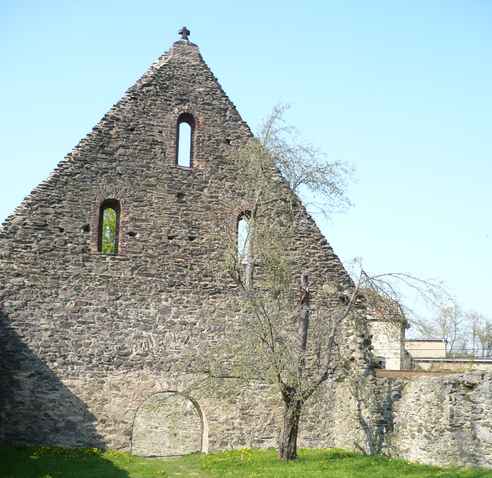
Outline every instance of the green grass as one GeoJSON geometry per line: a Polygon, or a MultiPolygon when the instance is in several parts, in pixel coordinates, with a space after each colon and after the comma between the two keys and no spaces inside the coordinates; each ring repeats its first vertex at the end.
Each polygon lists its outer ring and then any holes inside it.
{"type": "Polygon", "coordinates": [[[104,452],[94,449],[71,449],[39,448],[0,448],[0,478],[165,478],[169,477],[226,478],[377,478],[492,478],[492,471],[473,469],[444,469],[422,465],[410,464],[401,460],[392,460],[381,457],[369,457],[338,450],[329,450],[305,449],[300,451],[298,461],[287,463],[278,461],[275,450],[252,450],[246,449],[206,455],[195,454],[173,459],[148,459],[137,457],[124,453],[109,451],[104,452]]]}

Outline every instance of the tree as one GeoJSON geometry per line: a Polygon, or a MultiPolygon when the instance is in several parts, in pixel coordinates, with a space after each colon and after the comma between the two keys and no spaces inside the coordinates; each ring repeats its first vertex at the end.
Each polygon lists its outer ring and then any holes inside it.
{"type": "MultiPolygon", "coordinates": [[[[393,310],[398,300],[397,288],[392,285],[397,280],[417,289],[427,283],[405,274],[383,274],[372,277],[361,269],[353,281],[347,276],[345,283],[312,283],[298,244],[303,240],[300,226],[310,219],[298,195],[311,191],[321,199],[317,205],[325,214],[350,203],[345,194],[350,168],[342,162],[330,162],[310,145],[301,144],[295,131],[283,122],[284,107],[276,107],[265,122],[258,136],[236,151],[231,159],[237,180],[234,186],[234,195],[242,205],[237,222],[224,225],[223,236],[225,240],[224,262],[226,271],[236,287],[237,294],[231,294],[229,311],[236,311],[240,319],[234,327],[229,327],[229,343],[220,346],[228,348],[230,359],[211,366],[212,374],[270,383],[277,389],[283,404],[283,417],[279,441],[279,457],[287,461],[297,457],[297,441],[301,414],[306,404],[324,385],[333,386],[337,377],[349,374],[362,375],[360,367],[370,374],[371,363],[370,346],[365,318],[366,309],[387,306],[392,310],[390,316],[400,318],[393,310]]],[[[365,394],[358,390],[355,397],[362,426],[367,432],[367,449],[374,453],[372,432],[363,418],[360,397],[365,394]]]]}
{"type": "Polygon", "coordinates": [[[353,173],[353,168],[349,163],[337,160],[331,162],[322,151],[310,144],[302,141],[296,128],[287,124],[284,119],[285,112],[289,109],[288,105],[277,105],[263,123],[258,136],[258,141],[273,161],[276,167],[294,194],[302,196],[303,202],[308,208],[327,216],[334,212],[342,211],[351,206],[351,202],[347,195],[347,187],[353,173]]]}
{"type": "Polygon", "coordinates": [[[474,356],[483,358],[492,356],[492,321],[476,311],[470,311],[465,314],[465,331],[470,338],[471,344],[471,351],[474,356]]]}
{"type": "Polygon", "coordinates": [[[103,211],[102,225],[101,246],[101,252],[108,254],[112,254],[116,253],[117,217],[116,210],[110,207],[106,207],[103,211]]]}
{"type": "Polygon", "coordinates": [[[484,318],[478,312],[474,311],[470,311],[465,314],[465,318],[467,325],[467,329],[469,329],[471,342],[471,352],[472,356],[478,355],[480,347],[479,344],[479,336],[482,322],[484,322],[484,318]]]}
{"type": "Polygon", "coordinates": [[[415,320],[414,323],[418,331],[423,335],[427,337],[439,337],[446,341],[446,353],[452,354],[465,347],[464,315],[462,310],[455,299],[442,288],[438,293],[433,293],[431,297],[430,303],[433,310],[431,317],[424,320],[415,320]]]}
{"type": "Polygon", "coordinates": [[[358,288],[348,280],[344,287],[314,285],[315,295],[307,270],[301,270],[297,254],[299,238],[298,225],[307,219],[306,212],[298,196],[304,189],[313,192],[322,199],[321,206],[326,213],[336,207],[350,204],[344,193],[350,168],[340,162],[329,162],[312,147],[298,142],[295,132],[282,121],[285,108],[277,106],[264,124],[258,137],[239,149],[232,160],[239,179],[235,187],[245,206],[239,217],[239,224],[225,225],[225,232],[228,238],[225,253],[225,268],[237,287],[238,294],[231,298],[231,310],[238,310],[241,315],[240,327],[234,333],[231,355],[235,361],[236,374],[246,379],[266,381],[276,386],[283,402],[283,420],[279,446],[279,456],[286,461],[296,458],[299,421],[304,405],[323,384],[336,376],[337,371],[347,367],[351,358],[340,353],[339,340],[347,323],[352,322],[360,303],[358,288]]]}

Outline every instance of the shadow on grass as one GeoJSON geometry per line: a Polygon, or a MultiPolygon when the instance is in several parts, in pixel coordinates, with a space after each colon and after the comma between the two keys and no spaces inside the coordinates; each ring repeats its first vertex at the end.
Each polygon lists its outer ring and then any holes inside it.
{"type": "Polygon", "coordinates": [[[4,478],[102,478],[129,478],[128,472],[115,466],[111,461],[105,458],[102,451],[97,449],[67,449],[51,447],[23,448],[0,448],[0,475],[4,478]]]}
{"type": "Polygon", "coordinates": [[[323,456],[323,459],[327,461],[331,461],[335,460],[339,461],[343,459],[351,459],[362,456],[359,454],[340,449],[331,449],[330,451],[326,453],[327,454],[323,456]]]}

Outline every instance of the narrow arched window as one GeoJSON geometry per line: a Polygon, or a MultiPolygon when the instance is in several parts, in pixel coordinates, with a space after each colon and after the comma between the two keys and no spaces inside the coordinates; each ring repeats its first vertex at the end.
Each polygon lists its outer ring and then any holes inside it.
{"type": "Polygon", "coordinates": [[[177,121],[176,144],[176,164],[181,167],[190,168],[192,167],[193,150],[193,140],[195,125],[194,117],[188,113],[184,113],[179,116],[177,121]]]}
{"type": "Polygon", "coordinates": [[[98,248],[99,252],[106,254],[118,254],[120,217],[120,205],[118,201],[114,199],[107,199],[101,204],[99,214],[98,248]]]}
{"type": "Polygon", "coordinates": [[[237,228],[237,247],[238,259],[240,263],[244,265],[248,264],[251,260],[251,234],[252,232],[250,214],[249,212],[245,212],[240,215],[238,219],[237,228]]]}
{"type": "Polygon", "coordinates": [[[237,250],[237,260],[241,279],[244,285],[249,288],[252,284],[253,268],[252,247],[253,231],[251,213],[248,211],[239,215],[237,225],[237,236],[236,240],[237,250]]]}

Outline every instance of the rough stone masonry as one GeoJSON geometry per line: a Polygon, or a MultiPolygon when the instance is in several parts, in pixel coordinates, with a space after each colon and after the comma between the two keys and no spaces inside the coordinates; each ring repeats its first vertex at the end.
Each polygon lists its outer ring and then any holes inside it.
{"type": "MultiPolygon", "coordinates": [[[[233,185],[238,179],[230,152],[251,138],[251,132],[203,60],[196,45],[183,38],[158,60],[63,161],[46,181],[37,187],[5,222],[0,234],[1,331],[2,383],[0,394],[0,441],[11,443],[36,443],[72,446],[102,446],[154,455],[169,455],[244,446],[276,446],[280,411],[277,395],[264,384],[249,386],[218,382],[212,390],[194,386],[200,382],[200,371],[189,367],[188,357],[209,344],[217,344],[224,329],[237,320],[225,300],[233,291],[233,284],[223,276],[223,243],[217,232],[223,224],[236,221],[245,208],[233,185]],[[110,200],[119,213],[117,254],[100,253],[101,206],[110,200]],[[187,168],[177,165],[177,135],[181,119],[191,126],[191,162],[187,168]]],[[[313,283],[322,286],[328,282],[350,286],[351,279],[307,212],[297,226],[299,271],[309,271],[313,283]]],[[[302,446],[327,446],[334,442],[336,390],[327,387],[324,399],[306,410],[300,442],[302,446]]],[[[360,349],[363,339],[354,331],[345,337],[353,350],[360,349]]],[[[353,436],[346,435],[347,446],[353,443],[353,436]]]]}
{"type": "MultiPolygon", "coordinates": [[[[236,220],[245,209],[233,186],[238,179],[230,152],[251,138],[251,132],[188,37],[190,31],[183,29],[182,38],[160,57],[87,136],[25,200],[6,221],[0,231],[0,441],[4,443],[107,447],[147,455],[170,455],[247,446],[262,447],[277,446],[280,406],[277,394],[264,383],[246,385],[227,378],[218,380],[213,388],[200,386],[203,372],[190,366],[189,356],[220,342],[221,333],[240,319],[229,310],[227,298],[235,291],[232,283],[221,276],[223,243],[217,232],[223,224],[236,220]],[[107,201],[118,210],[117,254],[100,253],[101,215],[107,201]],[[182,121],[191,127],[190,163],[187,168],[177,165],[178,131],[182,121]]],[[[376,386],[367,357],[365,328],[361,324],[345,331],[344,344],[356,359],[357,369],[369,376],[372,418],[363,418],[349,379],[322,388],[320,397],[304,410],[299,446],[367,448],[368,436],[379,430],[389,436],[400,415],[402,422],[426,409],[410,397],[400,409],[385,399],[386,383],[376,386]]],[[[307,212],[297,223],[296,268],[309,272],[314,288],[333,283],[350,288],[351,279],[307,212]]],[[[431,462],[432,449],[416,454],[411,451],[421,438],[410,426],[393,440],[394,453],[431,462]]],[[[483,420],[476,434],[490,445],[490,422],[483,420]]],[[[487,457],[479,463],[492,465],[490,447],[487,457]]],[[[461,403],[455,400],[449,410],[461,409],[461,403]]],[[[468,425],[464,421],[453,425],[457,431],[468,425]]],[[[490,403],[485,400],[482,412],[488,411],[490,403]]]]}

